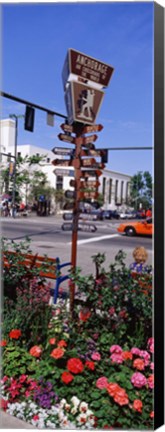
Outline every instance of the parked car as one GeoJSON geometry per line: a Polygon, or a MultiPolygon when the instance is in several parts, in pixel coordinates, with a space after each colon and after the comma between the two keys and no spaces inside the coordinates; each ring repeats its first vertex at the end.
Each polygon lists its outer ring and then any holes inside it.
{"type": "Polygon", "coordinates": [[[154,226],[152,222],[152,218],[149,218],[143,221],[131,222],[123,223],[118,226],[117,231],[122,234],[126,234],[128,236],[141,235],[145,235],[152,236],[154,232],[154,226]]]}
{"type": "Polygon", "coordinates": [[[95,220],[95,221],[100,219],[100,210],[92,210],[88,212],[82,212],[80,215],[80,219],[87,220],[95,220]]]}
{"type": "Polygon", "coordinates": [[[120,218],[123,219],[130,219],[135,218],[135,213],[131,211],[126,210],[126,211],[121,212],[120,214],[120,218]]]}
{"type": "Polygon", "coordinates": [[[116,218],[114,219],[119,219],[119,217],[120,217],[118,212],[115,210],[102,210],[100,213],[99,218],[100,216],[100,220],[109,219],[116,218]]]}

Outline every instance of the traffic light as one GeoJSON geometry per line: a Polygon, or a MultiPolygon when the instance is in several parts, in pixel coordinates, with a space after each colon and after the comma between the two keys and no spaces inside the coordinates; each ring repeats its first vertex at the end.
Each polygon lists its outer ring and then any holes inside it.
{"type": "Polygon", "coordinates": [[[33,132],[34,126],[34,119],[35,111],[33,107],[27,105],[26,107],[25,116],[25,122],[24,126],[25,130],[27,130],[33,132]]]}
{"type": "Polygon", "coordinates": [[[101,161],[103,163],[107,163],[108,161],[108,151],[109,150],[106,149],[102,150],[101,161]]]}

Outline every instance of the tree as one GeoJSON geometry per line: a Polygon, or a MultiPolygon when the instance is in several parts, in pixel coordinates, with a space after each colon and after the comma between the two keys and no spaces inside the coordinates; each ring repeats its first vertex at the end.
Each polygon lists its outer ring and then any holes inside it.
{"type": "Polygon", "coordinates": [[[138,173],[134,175],[131,179],[130,186],[130,194],[131,206],[132,204],[136,210],[137,208],[138,210],[140,202],[142,204],[143,208],[147,208],[151,205],[152,191],[152,177],[148,170],[144,172],[140,171],[138,173]]]}

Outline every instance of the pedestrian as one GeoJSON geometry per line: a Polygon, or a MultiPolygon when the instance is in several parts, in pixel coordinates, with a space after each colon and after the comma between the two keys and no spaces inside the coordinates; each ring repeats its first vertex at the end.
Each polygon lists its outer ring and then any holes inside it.
{"type": "Polygon", "coordinates": [[[143,247],[136,247],[133,252],[133,254],[134,262],[130,265],[130,269],[132,272],[139,273],[148,272],[148,268],[145,264],[148,258],[148,254],[145,248],[143,247]]]}
{"type": "Polygon", "coordinates": [[[152,217],[152,212],[150,208],[146,211],[146,218],[148,218],[152,217]]]}

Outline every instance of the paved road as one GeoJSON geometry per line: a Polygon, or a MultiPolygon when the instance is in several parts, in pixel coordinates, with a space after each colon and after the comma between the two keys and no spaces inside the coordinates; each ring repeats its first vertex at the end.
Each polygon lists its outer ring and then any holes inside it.
{"type": "MultiPolygon", "coordinates": [[[[64,222],[62,218],[53,216],[48,218],[33,217],[31,216],[27,218],[9,219],[1,219],[1,227],[2,235],[10,240],[21,241],[27,236],[29,236],[31,240],[31,246],[32,250],[41,254],[46,253],[48,256],[53,257],[60,256],[61,261],[67,261],[70,259],[71,251],[71,245],[72,235],[71,231],[62,231],[61,226],[64,222]]],[[[121,221],[111,220],[113,221],[104,221],[90,222],[96,224],[98,230],[94,233],[84,232],[79,231],[78,236],[78,242],[77,265],[81,267],[85,272],[93,272],[94,268],[92,261],[91,256],[99,252],[106,254],[106,262],[105,267],[108,268],[110,263],[114,260],[114,257],[120,249],[124,250],[127,254],[126,263],[129,264],[132,262],[132,250],[138,245],[142,245],[146,247],[149,255],[148,263],[152,263],[153,254],[152,251],[152,239],[143,237],[133,237],[121,236],[117,231],[117,227],[121,221]]]]}

